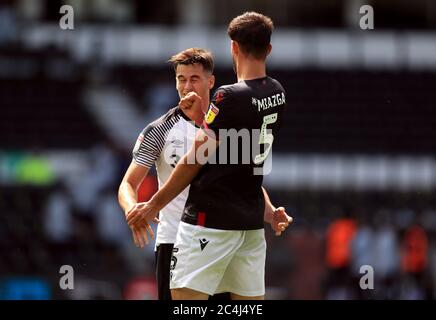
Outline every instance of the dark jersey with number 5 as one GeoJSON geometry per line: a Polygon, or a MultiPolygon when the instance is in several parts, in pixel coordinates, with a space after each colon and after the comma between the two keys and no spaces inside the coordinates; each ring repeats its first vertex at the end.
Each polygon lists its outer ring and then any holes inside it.
{"type": "Polygon", "coordinates": [[[203,124],[203,128],[209,135],[213,135],[221,142],[216,152],[202,168],[191,184],[182,219],[185,222],[223,230],[251,230],[264,228],[264,197],[261,189],[263,174],[267,174],[271,169],[268,160],[286,105],[285,91],[278,81],[269,77],[241,81],[237,83],[220,87],[216,90],[203,124]]]}

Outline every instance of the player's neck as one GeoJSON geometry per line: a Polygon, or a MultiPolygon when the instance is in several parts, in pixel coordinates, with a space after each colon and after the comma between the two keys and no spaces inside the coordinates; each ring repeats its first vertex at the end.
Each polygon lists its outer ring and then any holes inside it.
{"type": "Polygon", "coordinates": [[[238,64],[237,71],[237,76],[238,82],[240,81],[256,79],[266,77],[266,68],[265,61],[258,60],[252,59],[246,60],[240,60],[238,64]]]}
{"type": "Polygon", "coordinates": [[[201,108],[201,112],[203,116],[206,114],[209,108],[210,98],[208,94],[207,98],[208,99],[204,98],[203,99],[201,108]]]}

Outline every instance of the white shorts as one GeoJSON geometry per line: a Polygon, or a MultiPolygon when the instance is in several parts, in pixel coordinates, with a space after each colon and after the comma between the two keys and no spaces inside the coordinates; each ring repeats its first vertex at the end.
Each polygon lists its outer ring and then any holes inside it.
{"type": "Polygon", "coordinates": [[[171,263],[171,272],[170,289],[188,288],[211,295],[224,292],[229,292],[244,296],[260,296],[265,294],[265,285],[264,281],[266,250],[266,243],[263,229],[251,230],[219,230],[181,222],[179,226],[171,263]]]}

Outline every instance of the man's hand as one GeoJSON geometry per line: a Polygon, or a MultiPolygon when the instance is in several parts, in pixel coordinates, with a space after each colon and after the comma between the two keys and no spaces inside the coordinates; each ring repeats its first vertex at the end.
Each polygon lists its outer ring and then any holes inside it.
{"type": "Polygon", "coordinates": [[[151,239],[154,239],[154,235],[153,231],[148,223],[143,225],[145,226],[136,227],[138,226],[132,227],[130,227],[133,236],[134,242],[136,246],[142,248],[146,245],[148,245],[148,241],[147,230],[149,234],[151,239]]]}
{"type": "Polygon", "coordinates": [[[264,215],[264,221],[270,223],[271,227],[275,233],[276,236],[280,236],[283,231],[292,223],[293,219],[293,218],[287,215],[285,209],[286,208],[281,207],[277,208],[271,208],[267,209],[264,215]]]}
{"type": "Polygon", "coordinates": [[[204,118],[204,113],[202,110],[202,98],[196,93],[192,91],[191,91],[182,98],[178,104],[185,114],[187,116],[198,124],[200,125],[202,122],[204,118]]]}
{"type": "Polygon", "coordinates": [[[154,239],[154,233],[149,223],[149,221],[159,222],[155,215],[147,221],[145,214],[149,208],[148,203],[141,202],[143,203],[136,203],[126,214],[126,219],[129,226],[131,228],[134,240],[136,246],[141,247],[141,248],[148,244],[148,240],[147,233],[148,233],[151,239],[154,239]]]}
{"type": "MultiPolygon", "coordinates": [[[[151,201],[148,202],[143,202],[135,204],[127,213],[126,216],[127,222],[130,227],[143,227],[149,224],[150,221],[157,223],[161,221],[156,217],[159,210],[160,209],[153,205],[151,201]]],[[[151,231],[151,226],[150,229],[151,231]]]]}

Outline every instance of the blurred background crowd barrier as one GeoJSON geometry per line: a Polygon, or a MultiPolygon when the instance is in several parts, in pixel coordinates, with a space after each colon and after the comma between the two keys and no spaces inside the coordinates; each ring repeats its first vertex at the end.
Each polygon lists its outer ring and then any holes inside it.
{"type": "MultiPolygon", "coordinates": [[[[166,62],[172,54],[189,47],[203,47],[212,51],[216,61],[217,86],[235,81],[226,26],[233,17],[247,10],[257,10],[272,17],[277,27],[272,39],[273,51],[268,61],[268,73],[279,80],[287,91],[288,112],[279,138],[274,141],[272,171],[264,180],[274,203],[285,206],[295,222],[282,237],[276,238],[266,225],[268,246],[266,271],[267,299],[433,299],[436,295],[436,111],[436,2],[432,0],[342,0],[314,1],[302,0],[236,1],[168,0],[164,1],[76,0],[1,0],[0,5],[0,299],[156,299],[153,244],[142,250],[135,247],[117,200],[118,185],[131,159],[131,152],[140,129],[178,103],[173,70],[166,62]],[[374,30],[360,30],[359,7],[370,4],[374,10],[374,30]],[[74,269],[74,290],[62,290],[59,285],[61,265],[71,265],[74,269]],[[370,265],[374,271],[374,290],[363,290],[359,285],[360,267],[370,265]],[[62,5],[70,5],[74,10],[74,30],[62,30],[59,25],[62,5]]],[[[146,200],[158,189],[154,171],[144,182],[140,191],[140,199],[146,200]]]]}

